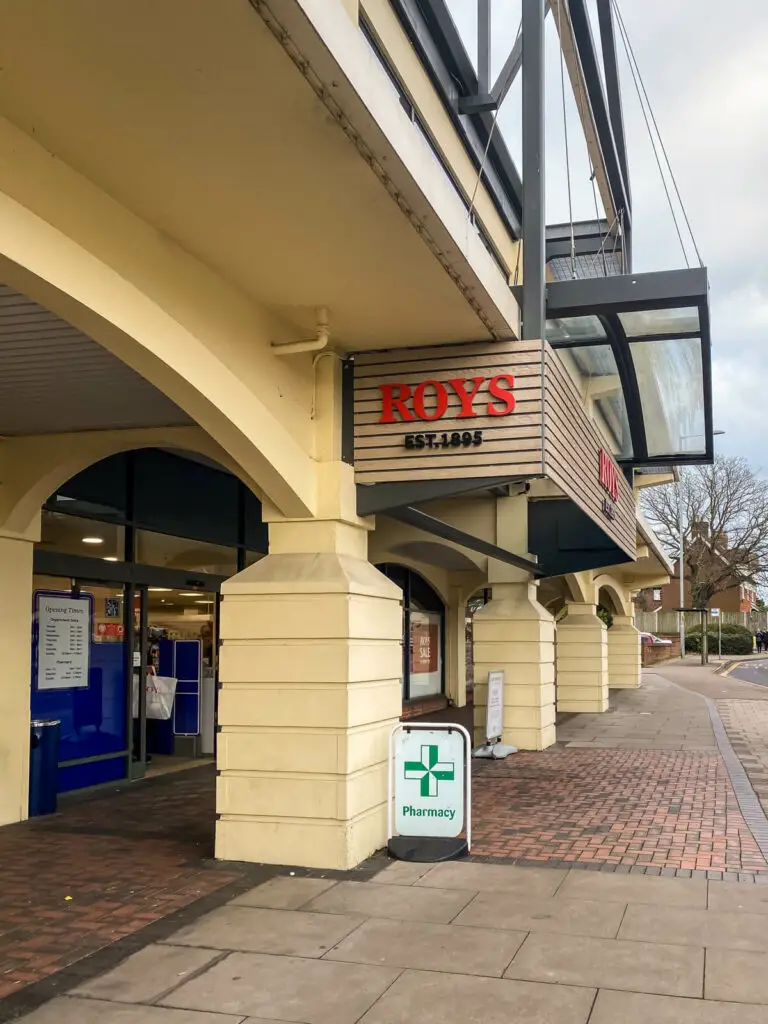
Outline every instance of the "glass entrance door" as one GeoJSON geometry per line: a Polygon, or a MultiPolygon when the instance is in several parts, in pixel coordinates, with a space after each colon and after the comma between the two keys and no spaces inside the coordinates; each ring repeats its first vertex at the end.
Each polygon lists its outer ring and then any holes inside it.
{"type": "Polygon", "coordinates": [[[192,759],[211,757],[215,754],[215,729],[217,694],[217,593],[168,587],[137,585],[135,589],[132,639],[134,706],[132,777],[178,766],[192,759]]]}

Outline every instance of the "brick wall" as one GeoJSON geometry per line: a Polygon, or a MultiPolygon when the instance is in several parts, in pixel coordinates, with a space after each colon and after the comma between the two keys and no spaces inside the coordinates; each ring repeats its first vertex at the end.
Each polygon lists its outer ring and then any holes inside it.
{"type": "Polygon", "coordinates": [[[643,667],[648,667],[673,659],[680,657],[680,642],[679,638],[669,638],[673,640],[670,645],[654,644],[642,644],[642,663],[643,667]]]}

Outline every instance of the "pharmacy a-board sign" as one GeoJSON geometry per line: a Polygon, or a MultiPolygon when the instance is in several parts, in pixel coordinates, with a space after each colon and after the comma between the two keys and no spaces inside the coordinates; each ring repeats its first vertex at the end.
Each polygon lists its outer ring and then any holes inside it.
{"type": "Polygon", "coordinates": [[[471,823],[471,784],[469,772],[471,741],[468,732],[459,724],[439,724],[423,725],[400,724],[392,731],[390,757],[389,821],[390,852],[401,859],[426,861],[448,859],[469,851],[471,823]]]}

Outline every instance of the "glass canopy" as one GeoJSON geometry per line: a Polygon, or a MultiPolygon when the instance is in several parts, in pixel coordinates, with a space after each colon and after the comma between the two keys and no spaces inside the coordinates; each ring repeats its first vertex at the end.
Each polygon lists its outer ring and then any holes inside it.
{"type": "Polygon", "coordinates": [[[621,461],[633,465],[705,463],[712,460],[712,398],[707,273],[701,269],[547,283],[547,339],[583,381],[585,396],[615,442],[614,450],[621,461]]]}

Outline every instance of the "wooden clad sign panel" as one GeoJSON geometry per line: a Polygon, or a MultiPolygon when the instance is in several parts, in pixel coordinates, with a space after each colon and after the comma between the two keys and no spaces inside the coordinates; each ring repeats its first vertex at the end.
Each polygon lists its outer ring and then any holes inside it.
{"type": "Polygon", "coordinates": [[[539,342],[500,342],[366,353],[355,356],[354,389],[354,455],[357,482],[367,484],[410,480],[504,476],[540,476],[543,471],[541,346],[539,342]]]}
{"type": "Polygon", "coordinates": [[[592,420],[583,409],[581,397],[567,369],[547,343],[545,349],[544,389],[545,426],[544,463],[546,476],[554,481],[620,548],[633,557],[636,553],[636,512],[634,494],[623,473],[605,447],[606,443],[592,420]]]}
{"type": "Polygon", "coordinates": [[[570,374],[546,341],[520,341],[454,345],[358,354],[354,361],[354,452],[356,479],[359,484],[489,477],[549,477],[623,550],[634,558],[636,534],[634,494],[585,409],[570,374]]]}

